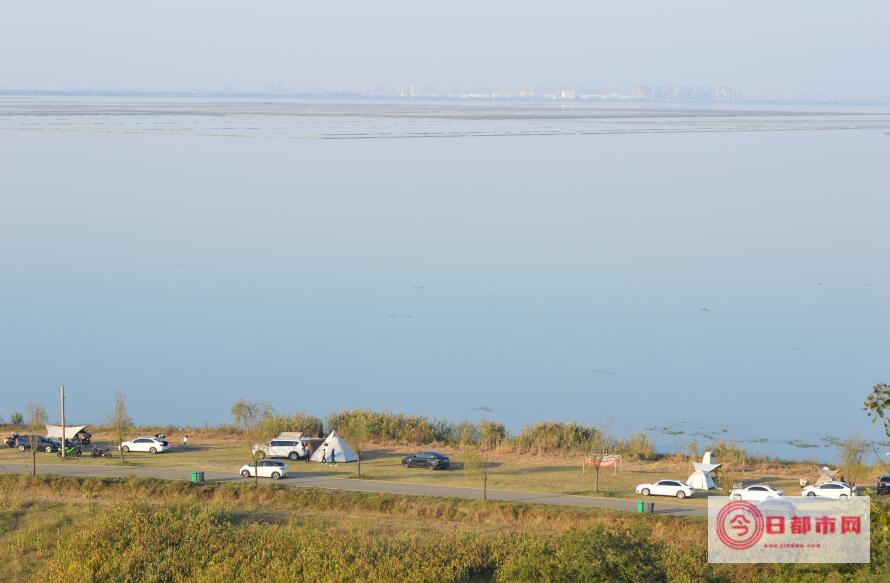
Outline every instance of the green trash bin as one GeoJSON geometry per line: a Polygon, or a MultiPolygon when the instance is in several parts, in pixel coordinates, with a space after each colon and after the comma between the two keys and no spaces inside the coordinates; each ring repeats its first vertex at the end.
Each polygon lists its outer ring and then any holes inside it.
{"type": "Polygon", "coordinates": [[[637,512],[642,514],[645,510],[645,503],[642,501],[638,501],[637,504],[637,512]]]}
{"type": "Polygon", "coordinates": [[[204,476],[204,472],[202,471],[193,471],[191,475],[191,482],[194,483],[202,483],[205,481],[204,476]]]}

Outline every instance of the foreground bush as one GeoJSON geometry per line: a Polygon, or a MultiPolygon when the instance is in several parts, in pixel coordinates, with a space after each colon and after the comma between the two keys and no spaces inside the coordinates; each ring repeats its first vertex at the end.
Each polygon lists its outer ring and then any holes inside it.
{"type": "Polygon", "coordinates": [[[522,553],[511,554],[496,571],[500,581],[529,582],[570,583],[580,581],[625,583],[642,583],[667,581],[668,577],[661,560],[660,553],[661,547],[652,542],[647,531],[641,528],[605,530],[601,525],[583,530],[573,530],[553,540],[538,542],[522,553]]]}
{"type": "Polygon", "coordinates": [[[518,504],[302,489],[227,484],[198,486],[183,482],[47,477],[0,476],[0,495],[11,511],[0,510],[0,530],[10,552],[21,553],[16,541],[31,540],[27,556],[40,561],[41,576],[29,579],[45,581],[147,581],[168,582],[193,581],[519,581],[608,581],[749,582],[765,583],[842,581],[865,582],[890,581],[890,504],[872,503],[872,560],[870,565],[708,565],[703,520],[518,504]],[[47,501],[39,510],[66,509],[50,537],[34,537],[27,520],[19,520],[34,499],[47,501]],[[347,527],[326,521],[341,516],[363,517],[347,527]]]}
{"type": "Polygon", "coordinates": [[[647,530],[597,527],[570,531],[558,537],[534,538],[524,534],[495,535],[413,532],[383,538],[362,532],[335,533],[316,525],[250,523],[236,526],[231,512],[202,505],[176,505],[161,509],[144,505],[120,506],[97,515],[57,546],[42,575],[49,581],[141,581],[164,582],[197,581],[464,581],[472,578],[505,581],[595,581],[632,582],[667,581],[667,575],[659,557],[660,546],[650,540],[647,530]]]}
{"type": "Polygon", "coordinates": [[[43,574],[49,581],[196,582],[241,581],[458,581],[491,572],[489,542],[479,536],[450,534],[434,536],[409,533],[382,538],[359,533],[333,533],[316,526],[264,524],[254,523],[236,526],[230,513],[205,507],[180,505],[161,509],[141,505],[117,508],[99,514],[82,528],[63,540],[51,557],[43,574]]]}

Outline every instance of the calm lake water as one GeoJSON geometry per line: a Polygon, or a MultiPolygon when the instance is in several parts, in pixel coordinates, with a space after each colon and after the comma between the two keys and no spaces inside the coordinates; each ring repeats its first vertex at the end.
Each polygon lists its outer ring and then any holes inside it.
{"type": "Polygon", "coordinates": [[[890,115],[863,109],[752,111],[382,103],[7,97],[0,100],[0,416],[36,400],[54,409],[60,382],[69,393],[68,421],[103,422],[111,408],[113,391],[125,391],[136,422],[188,425],[223,422],[236,399],[268,400],[280,411],[304,410],[322,416],[342,408],[367,407],[457,419],[478,419],[481,405],[514,430],[532,421],[551,419],[597,424],[609,418],[622,436],[647,428],[662,449],[734,437],[750,449],[776,455],[833,459],[831,438],[857,434],[880,442],[881,434],[860,408],[873,383],[890,380],[890,244],[887,233],[890,197],[890,115]]]}

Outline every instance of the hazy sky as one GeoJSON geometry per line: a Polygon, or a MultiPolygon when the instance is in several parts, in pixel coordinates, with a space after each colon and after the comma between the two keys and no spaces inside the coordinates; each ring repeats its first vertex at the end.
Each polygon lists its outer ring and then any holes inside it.
{"type": "Polygon", "coordinates": [[[114,1],[74,2],[61,1],[12,3],[6,6],[0,24],[0,88],[219,89],[229,85],[253,91],[273,82],[291,88],[343,88],[405,84],[526,86],[583,84],[622,88],[643,83],[731,85],[747,93],[797,91],[865,96],[890,95],[890,78],[880,70],[890,51],[890,37],[886,30],[890,6],[881,0],[850,3],[806,0],[727,2],[700,1],[652,2],[459,0],[438,3],[410,1],[268,1],[257,4],[222,0],[163,1],[138,3],[114,1]]]}

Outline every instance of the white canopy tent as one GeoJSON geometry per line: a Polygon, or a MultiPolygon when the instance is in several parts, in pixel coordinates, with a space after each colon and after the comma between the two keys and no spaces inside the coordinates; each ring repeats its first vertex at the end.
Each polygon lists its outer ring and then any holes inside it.
{"type": "MultiPolygon", "coordinates": [[[[47,438],[62,439],[62,427],[60,426],[46,424],[47,438]]],[[[84,430],[87,426],[65,426],[65,439],[71,440],[79,433],[84,430]]]]}
{"type": "Polygon", "coordinates": [[[702,462],[692,462],[693,468],[693,472],[685,482],[697,490],[709,490],[718,488],[713,478],[712,472],[719,468],[721,464],[716,463],[716,457],[710,452],[705,452],[702,462]]]}
{"type": "Polygon", "coordinates": [[[322,444],[317,447],[309,460],[316,462],[326,463],[334,462],[341,463],[358,462],[358,457],[343,439],[336,431],[332,431],[322,444]],[[331,452],[334,454],[332,459],[331,452]]]}

